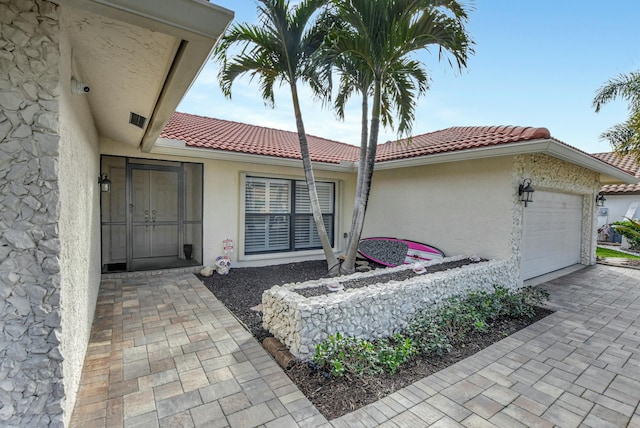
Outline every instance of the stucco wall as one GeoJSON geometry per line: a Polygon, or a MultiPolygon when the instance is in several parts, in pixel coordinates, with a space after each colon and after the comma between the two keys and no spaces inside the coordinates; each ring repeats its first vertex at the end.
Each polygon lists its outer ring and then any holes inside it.
{"type": "MultiPolygon", "coordinates": [[[[212,265],[216,257],[223,254],[223,240],[229,238],[234,240],[235,251],[231,256],[234,266],[258,266],[324,258],[321,250],[246,256],[242,256],[241,191],[242,174],[257,175],[268,177],[280,177],[304,180],[301,162],[299,168],[268,165],[267,160],[263,163],[244,163],[207,159],[200,156],[201,151],[190,152],[191,156],[173,156],[145,153],[126,145],[107,139],[102,139],[100,147],[101,153],[110,155],[204,163],[203,226],[204,236],[203,259],[204,265],[212,265]]],[[[338,221],[335,232],[335,240],[337,251],[342,251],[346,243],[342,234],[349,231],[355,188],[355,174],[330,171],[315,170],[316,180],[336,180],[336,210],[338,221]]]]}
{"type": "Polygon", "coordinates": [[[0,330],[0,426],[63,426],[64,393],[60,327],[61,319],[60,266],[61,248],[58,222],[60,210],[58,110],[59,56],[59,27],[57,6],[50,2],[37,0],[0,2],[0,330]]]}
{"type": "MultiPolygon", "coordinates": [[[[60,137],[59,172],[60,210],[59,231],[61,243],[60,268],[60,277],[62,325],[61,348],[64,359],[63,368],[66,397],[65,418],[67,422],[71,416],[81,375],[85,353],[90,334],[100,281],[100,261],[99,188],[97,183],[99,172],[99,159],[98,138],[86,96],[70,94],[71,69],[76,70],[68,40],[63,32],[60,38],[60,118],[59,129],[60,137]]],[[[61,10],[61,29],[68,28],[64,6],[61,10]]]]}
{"type": "MultiPolygon", "coordinates": [[[[542,154],[517,155],[514,164],[513,184],[514,188],[525,178],[530,178],[535,189],[542,190],[571,193],[581,195],[583,199],[582,228],[581,264],[588,265],[595,265],[595,250],[597,242],[596,238],[597,230],[596,225],[597,215],[595,209],[595,198],[600,186],[598,173],[570,163],[542,154]]],[[[523,203],[517,203],[517,194],[516,192],[513,213],[513,256],[520,260],[520,244],[522,240],[522,219],[524,207],[523,203]]]]}
{"type": "MultiPolygon", "coordinates": [[[[608,210],[607,222],[610,223],[617,221],[624,221],[624,218],[629,208],[632,203],[638,203],[640,208],[640,195],[620,195],[608,194],[604,205],[608,210]]],[[[633,218],[640,218],[640,209],[637,208],[633,215],[633,218]]]]}
{"type": "Polygon", "coordinates": [[[387,170],[379,170],[375,172],[363,237],[386,236],[410,239],[432,245],[444,251],[448,256],[476,254],[487,259],[503,259],[509,257],[512,228],[512,209],[514,189],[511,182],[513,157],[506,157],[387,170]]]}

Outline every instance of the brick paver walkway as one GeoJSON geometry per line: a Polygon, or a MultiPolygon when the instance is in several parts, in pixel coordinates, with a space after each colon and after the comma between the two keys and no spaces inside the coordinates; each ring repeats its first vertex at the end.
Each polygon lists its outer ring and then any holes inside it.
{"type": "Polygon", "coordinates": [[[463,361],[363,408],[330,422],[323,418],[251,336],[193,275],[167,275],[103,281],[95,321],[72,426],[241,427],[245,426],[404,427],[444,426],[489,427],[557,426],[566,427],[640,427],[640,271],[597,265],[542,285],[551,292],[551,305],[556,313],[463,361]]]}

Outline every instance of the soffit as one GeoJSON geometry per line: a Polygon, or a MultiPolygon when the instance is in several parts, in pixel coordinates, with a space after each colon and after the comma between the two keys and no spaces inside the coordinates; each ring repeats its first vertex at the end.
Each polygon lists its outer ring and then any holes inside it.
{"type": "Polygon", "coordinates": [[[148,121],[143,129],[128,123],[130,111],[150,119],[181,40],[176,37],[82,10],[71,8],[63,8],[63,27],[67,33],[72,47],[72,71],[75,77],[90,87],[90,92],[86,95],[99,133],[103,136],[138,147],[144,135],[148,121]]]}

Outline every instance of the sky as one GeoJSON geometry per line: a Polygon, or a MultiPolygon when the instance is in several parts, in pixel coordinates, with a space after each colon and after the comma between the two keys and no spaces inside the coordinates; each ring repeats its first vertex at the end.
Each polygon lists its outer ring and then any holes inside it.
{"type": "MultiPolygon", "coordinates": [[[[455,126],[482,126],[505,125],[542,127],[549,129],[553,137],[589,153],[612,151],[609,142],[600,140],[599,135],[609,127],[627,119],[627,105],[623,99],[610,102],[596,115],[591,103],[597,90],[608,80],[621,74],[640,70],[639,29],[636,18],[640,15],[640,0],[540,0],[536,1],[514,0],[462,0],[465,5],[471,4],[468,32],[475,42],[475,53],[468,62],[467,68],[460,72],[451,68],[446,61],[438,61],[437,52],[422,52],[416,57],[425,64],[431,77],[430,90],[418,100],[413,136],[455,126]]],[[[231,100],[223,96],[217,81],[218,66],[213,60],[209,60],[179,106],[178,111],[227,120],[292,131],[296,130],[288,86],[277,91],[275,110],[265,104],[260,96],[258,83],[245,78],[234,81],[231,100]]],[[[307,88],[302,87],[301,108],[307,133],[358,146],[360,137],[360,106],[357,100],[349,104],[343,121],[338,120],[333,112],[314,100],[307,88]]],[[[235,22],[257,23],[255,0],[210,0],[235,12],[235,22]]],[[[396,139],[397,134],[392,129],[381,129],[379,143],[396,139]]]]}

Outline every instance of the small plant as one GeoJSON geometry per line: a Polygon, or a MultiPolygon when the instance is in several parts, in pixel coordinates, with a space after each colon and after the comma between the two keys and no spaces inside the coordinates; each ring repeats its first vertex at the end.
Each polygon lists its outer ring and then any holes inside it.
{"type": "Polygon", "coordinates": [[[406,328],[404,335],[396,334],[390,338],[378,340],[374,342],[344,336],[339,333],[329,336],[327,340],[317,345],[315,354],[312,360],[313,366],[324,373],[329,373],[334,376],[344,376],[352,374],[356,376],[376,375],[385,371],[391,374],[396,373],[399,367],[418,353],[426,355],[441,355],[451,350],[453,345],[464,347],[464,339],[470,332],[486,332],[495,320],[506,317],[515,318],[535,316],[535,307],[549,298],[548,292],[539,288],[527,287],[516,291],[500,286],[494,286],[493,292],[479,291],[470,293],[465,297],[454,297],[447,300],[435,311],[429,310],[419,313],[406,328]]]}
{"type": "Polygon", "coordinates": [[[388,339],[382,339],[375,342],[343,336],[339,333],[335,335],[330,335],[327,340],[317,345],[315,354],[312,359],[314,364],[322,371],[327,371],[334,376],[341,376],[352,374],[360,377],[368,375],[375,375],[385,371],[394,374],[400,366],[418,352],[413,340],[398,334],[388,339]]]}

